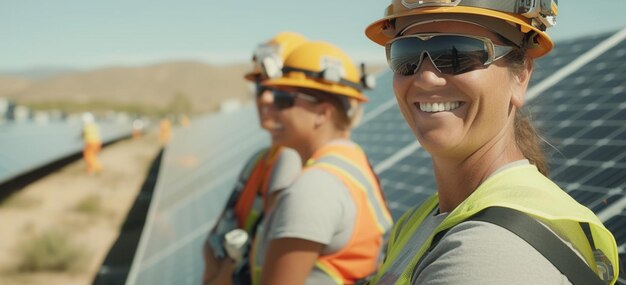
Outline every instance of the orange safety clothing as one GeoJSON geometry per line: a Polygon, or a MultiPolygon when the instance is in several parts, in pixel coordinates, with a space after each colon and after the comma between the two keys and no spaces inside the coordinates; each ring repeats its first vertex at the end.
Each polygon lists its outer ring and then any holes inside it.
{"type": "Polygon", "coordinates": [[[274,146],[258,154],[252,170],[243,189],[240,194],[234,206],[235,215],[238,227],[243,229],[250,234],[262,212],[266,210],[268,188],[271,172],[281,150],[281,146],[274,146]],[[255,204],[257,204],[260,198],[261,209],[255,209],[255,204]]]}
{"type": "Polygon", "coordinates": [[[83,156],[86,166],[86,170],[88,174],[92,174],[97,173],[102,171],[102,167],[97,157],[100,151],[101,147],[101,140],[98,127],[95,123],[86,123],[83,127],[82,135],[84,141],[83,156]]]}
{"type": "Polygon", "coordinates": [[[164,145],[168,144],[171,137],[171,123],[169,119],[163,119],[160,121],[158,139],[160,145],[164,145]]]}
{"type": "Polygon", "coordinates": [[[322,169],[336,176],[345,184],[357,206],[357,214],[354,229],[350,239],[344,248],[332,254],[319,257],[315,265],[334,279],[339,284],[352,284],[357,280],[365,278],[376,270],[385,232],[391,228],[393,221],[382,194],[378,180],[370,165],[364,152],[354,145],[332,144],[316,152],[307,163],[304,170],[313,169],[322,169]]]}
{"type": "MultiPolygon", "coordinates": [[[[318,269],[325,273],[338,284],[353,284],[358,280],[364,279],[376,271],[385,233],[391,228],[393,221],[384,199],[378,180],[371,167],[364,152],[355,144],[329,144],[313,154],[304,167],[303,172],[315,169],[324,171],[336,177],[344,184],[355,204],[357,210],[353,231],[348,241],[344,247],[336,252],[326,255],[319,256],[315,264],[318,269]]],[[[260,274],[262,270],[262,257],[257,257],[258,252],[257,241],[254,241],[250,262],[253,266],[253,284],[258,284],[260,280],[260,274]]]]}

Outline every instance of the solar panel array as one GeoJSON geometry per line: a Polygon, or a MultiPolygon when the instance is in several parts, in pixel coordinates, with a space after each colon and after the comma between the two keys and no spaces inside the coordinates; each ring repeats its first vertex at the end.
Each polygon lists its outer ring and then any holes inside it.
{"type": "MultiPolygon", "coordinates": [[[[530,93],[543,85],[542,95],[529,99],[527,104],[534,121],[552,145],[548,150],[552,179],[576,199],[596,212],[614,234],[620,248],[620,257],[623,262],[626,251],[626,107],[626,43],[620,33],[609,33],[559,42],[554,52],[536,62],[530,93]],[[597,52],[598,47],[612,39],[615,44],[597,52]],[[580,61],[587,56],[588,62],[580,61]]],[[[201,247],[208,231],[213,225],[235,180],[236,173],[253,151],[268,143],[267,135],[258,130],[256,115],[253,106],[234,113],[210,116],[194,122],[195,127],[176,133],[173,141],[165,153],[164,169],[158,183],[146,226],[127,284],[199,284],[202,272],[201,247]]],[[[367,95],[371,98],[361,125],[353,133],[353,137],[366,151],[379,177],[394,219],[398,218],[406,210],[424,201],[436,188],[429,154],[421,148],[398,110],[391,88],[392,75],[387,72],[379,76],[378,88],[367,95]]]]}
{"type": "MultiPolygon", "coordinates": [[[[79,121],[56,121],[44,123],[30,122],[24,122],[6,123],[0,124],[0,184],[26,173],[58,160],[80,152],[83,147],[83,141],[81,136],[82,126],[79,121]]],[[[131,124],[108,122],[103,122],[99,124],[103,142],[113,141],[131,134],[131,124]]]]}
{"type": "Polygon", "coordinates": [[[162,165],[147,219],[132,267],[127,280],[127,284],[200,284],[203,262],[201,256],[201,248],[207,233],[222,210],[230,190],[232,190],[237,176],[245,161],[249,157],[262,146],[269,144],[269,136],[260,130],[255,108],[251,104],[236,112],[212,115],[193,121],[191,127],[175,129],[170,143],[164,152],[162,165]]]}

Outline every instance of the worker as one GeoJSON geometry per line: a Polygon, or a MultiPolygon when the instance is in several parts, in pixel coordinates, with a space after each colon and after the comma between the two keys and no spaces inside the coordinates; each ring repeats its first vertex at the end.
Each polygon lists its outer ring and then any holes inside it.
{"type": "Polygon", "coordinates": [[[171,121],[169,117],[165,117],[160,120],[159,125],[158,139],[159,145],[163,147],[167,145],[171,139],[172,125],[171,121]]]}
{"type": "Polygon", "coordinates": [[[383,242],[383,236],[393,224],[377,178],[369,163],[366,155],[356,143],[350,140],[351,129],[357,124],[362,114],[362,103],[368,100],[362,91],[367,87],[365,78],[344,51],[327,42],[312,41],[301,45],[288,56],[279,72],[280,76],[264,81],[261,86],[267,90],[261,96],[262,107],[267,105],[268,116],[276,122],[269,131],[275,143],[295,149],[304,163],[304,169],[291,186],[278,194],[275,205],[259,227],[250,258],[253,268],[253,284],[353,284],[365,279],[376,270],[383,242]]]}
{"type": "Polygon", "coordinates": [[[141,137],[143,134],[145,126],[145,122],[143,119],[139,118],[138,118],[134,120],[132,124],[132,135],[133,139],[137,139],[141,137]]]}
{"type": "Polygon", "coordinates": [[[85,162],[86,168],[86,172],[90,175],[96,174],[102,172],[102,166],[98,159],[98,155],[101,149],[102,144],[99,127],[95,121],[94,115],[90,112],[86,112],[82,114],[82,120],[83,124],[82,131],[82,137],[84,142],[83,153],[83,157],[85,162]]]}
{"type": "Polygon", "coordinates": [[[613,236],[591,210],[580,204],[547,177],[547,163],[541,147],[541,140],[523,109],[534,60],[552,51],[553,43],[546,30],[555,24],[558,9],[556,0],[536,1],[516,1],[434,0],[424,1],[392,0],[385,12],[385,17],[369,25],[365,32],[368,38],[385,47],[388,64],[393,72],[393,91],[401,113],[423,149],[430,154],[438,192],[405,214],[398,222],[391,235],[385,262],[371,284],[614,284],[617,278],[618,260],[616,244],[613,236]]]}
{"type": "MultiPolygon", "coordinates": [[[[277,145],[272,139],[270,146],[262,148],[250,158],[241,172],[238,182],[228,201],[224,211],[216,225],[211,232],[204,247],[205,270],[202,284],[230,284],[234,274],[235,284],[248,284],[250,280],[247,258],[250,243],[254,238],[259,220],[272,205],[277,193],[290,185],[302,168],[300,158],[294,150],[277,145]],[[235,244],[237,237],[241,242],[242,233],[245,240],[239,244],[235,244]]],[[[291,32],[281,32],[268,41],[258,46],[255,50],[253,56],[253,70],[245,75],[245,79],[256,85],[255,94],[260,124],[263,129],[270,129],[277,125],[275,121],[267,115],[267,107],[260,104],[262,90],[260,83],[276,75],[272,73],[276,67],[280,67],[283,61],[290,52],[298,46],[307,41],[305,37],[297,33],[291,32]]]]}

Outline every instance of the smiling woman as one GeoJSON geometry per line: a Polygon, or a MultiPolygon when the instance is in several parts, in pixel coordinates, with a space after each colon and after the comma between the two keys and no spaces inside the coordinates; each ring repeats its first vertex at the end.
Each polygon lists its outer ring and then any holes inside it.
{"type": "Polygon", "coordinates": [[[394,74],[393,89],[401,112],[422,147],[431,154],[437,186],[437,194],[404,215],[393,230],[385,261],[372,283],[379,284],[613,284],[617,277],[617,249],[613,236],[590,210],[579,204],[545,176],[547,171],[538,136],[522,112],[526,91],[533,69],[533,59],[550,52],[553,45],[545,30],[556,23],[557,1],[543,0],[527,6],[516,1],[500,1],[495,5],[489,1],[461,0],[438,0],[422,1],[394,0],[386,10],[387,16],[366,28],[368,38],[386,47],[387,60],[394,74]],[[547,252],[570,256],[556,261],[539,246],[553,240],[560,250],[551,247],[547,252]],[[525,234],[533,225],[545,233],[533,230],[529,240],[525,234]],[[525,224],[516,223],[518,217],[525,218],[525,224]]]}
{"type": "Polygon", "coordinates": [[[304,163],[304,168],[293,184],[278,195],[275,206],[259,227],[251,256],[253,267],[253,284],[352,284],[367,277],[376,271],[385,233],[390,229],[392,222],[377,179],[365,154],[358,145],[350,140],[350,129],[358,122],[361,111],[361,104],[367,100],[361,91],[364,87],[365,78],[342,50],[325,42],[309,42],[300,46],[287,57],[280,76],[264,82],[259,104],[273,124],[269,130],[274,143],[295,149],[304,163]]]}

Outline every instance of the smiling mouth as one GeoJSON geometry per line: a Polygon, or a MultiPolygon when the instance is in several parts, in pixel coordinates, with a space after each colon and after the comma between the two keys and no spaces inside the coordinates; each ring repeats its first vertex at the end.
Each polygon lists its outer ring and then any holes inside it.
{"type": "Polygon", "coordinates": [[[269,130],[279,130],[283,128],[283,125],[280,123],[273,121],[270,123],[269,130]]]}
{"type": "Polygon", "coordinates": [[[421,111],[431,113],[432,113],[455,110],[456,109],[463,105],[463,102],[457,101],[453,102],[445,102],[433,103],[419,102],[414,104],[421,110],[421,111]]]}

